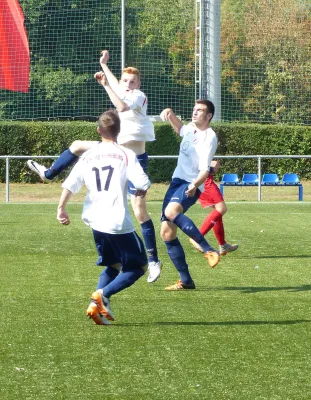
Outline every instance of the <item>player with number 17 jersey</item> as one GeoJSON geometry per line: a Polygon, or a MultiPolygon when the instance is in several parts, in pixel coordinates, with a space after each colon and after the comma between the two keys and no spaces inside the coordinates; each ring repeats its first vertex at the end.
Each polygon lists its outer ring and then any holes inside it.
{"type": "Polygon", "coordinates": [[[139,163],[134,152],[115,143],[100,143],[96,146],[85,152],[73,169],[68,177],[62,185],[63,188],[68,190],[74,194],[78,192],[84,183],[87,187],[88,191],[84,204],[82,216],[83,221],[93,229],[97,231],[113,234],[120,234],[133,232],[134,228],[128,208],[127,199],[127,195],[128,179],[132,182],[137,190],[146,190],[150,187],[150,182],[139,163]]]}

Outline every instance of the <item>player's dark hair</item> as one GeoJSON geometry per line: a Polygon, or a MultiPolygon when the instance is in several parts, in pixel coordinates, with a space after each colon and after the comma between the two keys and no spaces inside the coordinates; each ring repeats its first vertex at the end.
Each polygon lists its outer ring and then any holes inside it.
{"type": "Polygon", "coordinates": [[[116,110],[111,109],[106,111],[99,116],[98,121],[97,120],[100,135],[107,139],[116,139],[120,131],[120,119],[116,110]]]}
{"type": "Polygon", "coordinates": [[[211,113],[212,114],[212,118],[211,119],[213,118],[215,111],[215,107],[213,103],[209,100],[202,99],[198,99],[196,102],[196,104],[202,104],[206,106],[207,108],[207,113],[211,113]]]}

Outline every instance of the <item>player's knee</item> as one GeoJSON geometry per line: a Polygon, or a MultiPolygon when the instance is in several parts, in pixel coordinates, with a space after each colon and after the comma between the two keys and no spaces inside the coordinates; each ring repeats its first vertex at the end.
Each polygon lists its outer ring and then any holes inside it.
{"type": "Polygon", "coordinates": [[[164,213],[165,217],[171,222],[175,219],[174,218],[179,214],[174,211],[175,210],[168,209],[166,209],[164,213]]]}
{"type": "Polygon", "coordinates": [[[183,212],[183,208],[182,207],[179,203],[172,202],[168,204],[164,211],[164,215],[168,220],[172,222],[178,214],[182,213],[183,212]]]}
{"type": "Polygon", "coordinates": [[[223,215],[227,212],[227,207],[225,203],[223,202],[219,203],[215,206],[215,208],[216,210],[223,215]]]}
{"type": "Polygon", "coordinates": [[[169,229],[166,223],[162,223],[160,233],[160,235],[163,241],[169,241],[173,239],[173,233],[171,229],[169,229]]]}

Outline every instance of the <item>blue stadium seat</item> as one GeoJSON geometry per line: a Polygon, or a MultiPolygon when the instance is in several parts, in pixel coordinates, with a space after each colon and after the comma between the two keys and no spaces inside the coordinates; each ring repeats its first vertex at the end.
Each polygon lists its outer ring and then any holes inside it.
{"type": "Polygon", "coordinates": [[[247,173],[243,175],[242,180],[242,185],[251,185],[255,186],[258,185],[258,175],[254,173],[247,173]]]}
{"type": "Polygon", "coordinates": [[[225,173],[227,174],[223,174],[221,184],[226,185],[238,185],[240,182],[238,175],[234,173],[225,173]]]}
{"type": "Polygon", "coordinates": [[[233,173],[225,173],[227,174],[223,174],[222,179],[219,186],[221,194],[224,195],[224,186],[236,186],[240,185],[240,180],[237,174],[233,173]]]}
{"type": "Polygon", "coordinates": [[[285,185],[298,185],[300,184],[300,180],[297,174],[295,173],[287,173],[283,175],[282,180],[282,184],[285,185]]]}
{"type": "Polygon", "coordinates": [[[279,185],[280,182],[279,179],[278,175],[274,173],[266,173],[268,174],[263,174],[261,185],[265,185],[266,186],[270,185],[271,186],[275,185],[279,185]]]}

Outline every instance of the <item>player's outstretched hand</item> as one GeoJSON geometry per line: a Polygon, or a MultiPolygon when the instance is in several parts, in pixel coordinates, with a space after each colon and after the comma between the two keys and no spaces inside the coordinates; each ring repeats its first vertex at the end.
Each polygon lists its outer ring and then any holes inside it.
{"type": "Polygon", "coordinates": [[[135,197],[140,197],[144,198],[146,196],[147,192],[147,190],[136,190],[135,195],[135,197]]]}
{"type": "Polygon", "coordinates": [[[108,85],[108,81],[106,76],[104,72],[100,71],[101,72],[96,72],[94,75],[94,77],[100,85],[104,86],[108,85]]]}
{"type": "Polygon", "coordinates": [[[69,225],[70,223],[70,221],[68,213],[63,209],[58,209],[57,214],[57,219],[61,224],[65,225],[69,225]]]}
{"type": "Polygon", "coordinates": [[[108,62],[109,58],[109,54],[108,50],[102,50],[101,53],[100,62],[101,66],[102,64],[106,64],[108,62]]]}

